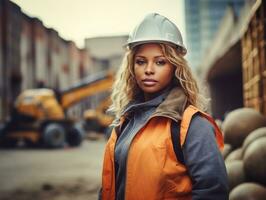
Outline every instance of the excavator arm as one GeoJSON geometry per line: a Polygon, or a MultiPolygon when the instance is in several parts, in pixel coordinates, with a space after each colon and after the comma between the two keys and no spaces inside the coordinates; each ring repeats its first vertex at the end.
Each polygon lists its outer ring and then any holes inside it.
{"type": "Polygon", "coordinates": [[[92,76],[87,77],[86,79],[82,81],[78,84],[66,90],[61,92],[60,102],[61,102],[62,107],[64,110],[68,108],[74,104],[79,102],[84,99],[97,93],[109,90],[112,86],[113,82],[113,75],[110,73],[103,72],[101,73],[95,74],[92,76]]]}

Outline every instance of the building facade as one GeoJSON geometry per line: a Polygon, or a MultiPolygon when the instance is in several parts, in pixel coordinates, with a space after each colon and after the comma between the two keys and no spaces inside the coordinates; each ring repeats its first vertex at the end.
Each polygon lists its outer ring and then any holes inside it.
{"type": "Polygon", "coordinates": [[[20,15],[21,11],[18,5],[12,4],[8,1],[4,0],[0,1],[1,7],[0,15],[1,25],[1,43],[0,41],[1,46],[2,58],[2,63],[0,67],[1,69],[1,81],[0,83],[2,103],[1,105],[2,115],[7,116],[11,111],[12,104],[19,93],[21,89],[21,84],[22,78],[20,66],[20,43],[21,23],[21,19],[20,15]]]}
{"type": "MultiPolygon", "coordinates": [[[[74,42],[63,40],[55,30],[45,27],[39,19],[30,17],[21,11],[20,7],[8,0],[1,0],[0,3],[0,122],[9,118],[16,98],[21,91],[27,89],[45,87],[52,88],[56,90],[61,90],[69,87],[91,73],[89,57],[86,49],[79,49],[74,42]]],[[[80,114],[80,112],[72,112],[80,114]]],[[[79,110],[78,105],[76,110],[79,110]]]]}
{"type": "Polygon", "coordinates": [[[119,36],[111,36],[101,37],[89,38],[85,39],[85,47],[91,58],[92,62],[92,71],[100,71],[112,69],[115,70],[120,66],[122,59],[123,56],[125,52],[125,48],[122,47],[126,44],[126,43],[128,36],[129,35],[123,35],[119,36]]]}
{"type": "Polygon", "coordinates": [[[235,109],[243,107],[245,90],[246,86],[243,86],[245,81],[243,79],[244,75],[242,59],[242,55],[243,45],[241,41],[247,24],[256,4],[256,0],[248,0],[237,14],[240,16],[236,18],[235,10],[231,7],[227,7],[225,14],[222,19],[215,35],[211,43],[211,47],[205,52],[206,56],[199,65],[201,78],[207,81],[209,90],[209,95],[211,99],[210,103],[212,115],[216,118],[223,120],[227,113],[235,109]]]}
{"type": "Polygon", "coordinates": [[[185,18],[186,30],[188,54],[187,58],[191,67],[196,70],[199,65],[204,58],[205,53],[209,47],[211,49],[211,43],[218,29],[220,22],[224,15],[227,7],[232,7],[236,16],[237,17],[246,0],[185,0],[185,18]]]}

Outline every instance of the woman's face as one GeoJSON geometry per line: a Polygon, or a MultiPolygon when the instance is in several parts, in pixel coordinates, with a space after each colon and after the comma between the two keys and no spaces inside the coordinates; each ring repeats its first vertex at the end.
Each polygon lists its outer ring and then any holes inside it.
{"type": "Polygon", "coordinates": [[[156,44],[143,44],[137,51],[134,58],[134,72],[137,84],[144,93],[145,100],[148,100],[158,95],[166,88],[171,84],[174,73],[174,66],[167,60],[162,51],[160,45],[156,44]]]}

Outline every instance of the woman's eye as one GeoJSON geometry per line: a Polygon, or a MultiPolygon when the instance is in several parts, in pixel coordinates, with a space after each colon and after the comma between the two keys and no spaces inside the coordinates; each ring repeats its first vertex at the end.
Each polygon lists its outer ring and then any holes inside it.
{"type": "Polygon", "coordinates": [[[145,64],[145,61],[143,60],[136,60],[135,63],[139,65],[141,65],[145,64]]]}
{"type": "Polygon", "coordinates": [[[166,63],[167,62],[163,60],[160,60],[156,61],[156,64],[159,65],[165,65],[166,63]]]}

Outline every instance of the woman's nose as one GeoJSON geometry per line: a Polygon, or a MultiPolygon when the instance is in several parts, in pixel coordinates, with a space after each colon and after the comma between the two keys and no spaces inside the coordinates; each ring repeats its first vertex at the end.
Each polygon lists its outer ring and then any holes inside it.
{"type": "Polygon", "coordinates": [[[154,74],[154,70],[153,63],[148,63],[145,69],[145,74],[150,75],[150,74],[154,74]]]}

